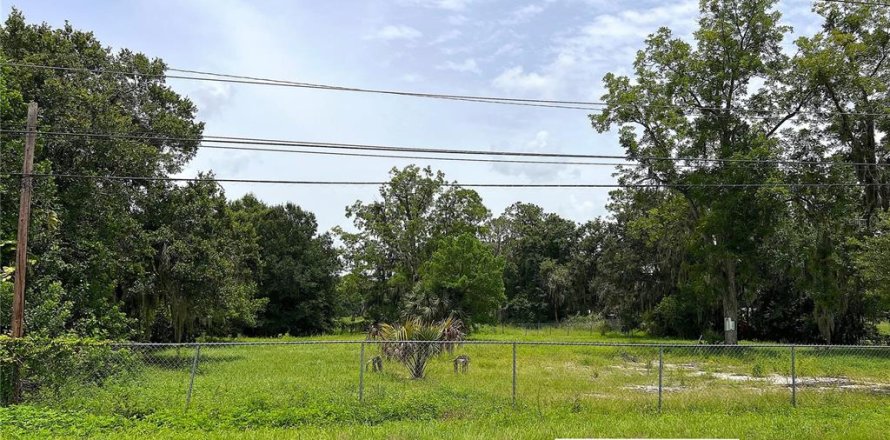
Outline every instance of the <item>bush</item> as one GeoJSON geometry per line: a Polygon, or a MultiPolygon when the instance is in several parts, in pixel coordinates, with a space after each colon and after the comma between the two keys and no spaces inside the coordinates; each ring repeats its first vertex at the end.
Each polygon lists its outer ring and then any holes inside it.
{"type": "Polygon", "coordinates": [[[507,308],[508,319],[512,322],[522,324],[536,322],[536,306],[530,302],[528,298],[523,294],[515,297],[508,301],[507,308]]]}
{"type": "Polygon", "coordinates": [[[118,348],[108,341],[74,338],[61,338],[53,339],[29,337],[15,339],[0,335],[0,402],[7,404],[11,402],[13,387],[13,374],[16,368],[22,384],[22,399],[57,396],[71,386],[100,385],[110,376],[133,367],[135,359],[129,350],[118,348]]]}
{"type": "Polygon", "coordinates": [[[663,298],[655,308],[645,314],[643,318],[644,330],[655,336],[677,336],[687,338],[698,338],[705,329],[700,324],[695,314],[695,306],[692,299],[681,296],[671,295],[663,298]]]}
{"type": "Polygon", "coordinates": [[[434,323],[426,322],[419,318],[412,318],[403,323],[394,325],[382,324],[372,327],[368,335],[368,339],[378,341],[382,355],[388,359],[400,362],[407,368],[412,378],[417,379],[424,379],[426,366],[429,360],[445,351],[450,353],[465,339],[464,325],[459,319],[450,318],[434,323]]]}

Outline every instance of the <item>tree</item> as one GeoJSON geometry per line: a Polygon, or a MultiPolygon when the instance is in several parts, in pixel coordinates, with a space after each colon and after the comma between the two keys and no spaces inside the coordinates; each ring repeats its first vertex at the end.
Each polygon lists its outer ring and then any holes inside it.
{"type": "Polygon", "coordinates": [[[228,334],[231,330],[255,324],[256,313],[265,305],[266,299],[256,299],[257,286],[250,267],[256,267],[259,256],[254,229],[237,224],[229,209],[221,189],[211,176],[180,186],[168,187],[156,201],[146,222],[148,240],[152,250],[150,270],[140,281],[136,294],[129,298],[141,311],[143,332],[149,334],[158,320],[169,322],[172,327],[174,341],[179,342],[202,331],[211,334],[228,334]]]}
{"type": "MultiPolygon", "coordinates": [[[[554,310],[562,304],[554,306],[541,269],[542,262],[549,259],[560,264],[567,264],[571,257],[576,241],[576,226],[574,222],[562,218],[555,214],[547,213],[540,207],[532,204],[516,203],[506,209],[502,215],[490,223],[489,245],[505,259],[504,281],[508,305],[507,313],[513,321],[529,319],[548,320],[554,315],[547,310],[554,310]]],[[[575,292],[562,290],[561,295],[573,297],[575,292]]]]}
{"type": "Polygon", "coordinates": [[[867,289],[865,301],[868,306],[869,318],[876,319],[887,319],[890,314],[890,274],[887,270],[890,265],[890,215],[883,215],[878,226],[878,233],[860,243],[854,259],[857,270],[867,289]]]}
{"type": "Polygon", "coordinates": [[[557,324],[559,323],[559,310],[565,302],[566,296],[566,292],[569,288],[571,284],[570,274],[568,268],[550,259],[545,259],[539,266],[541,277],[544,282],[554,314],[554,319],[557,324]]]}
{"type": "Polygon", "coordinates": [[[807,102],[813,111],[808,119],[826,135],[825,141],[833,146],[842,160],[854,163],[856,181],[866,184],[861,197],[861,214],[869,226],[874,223],[877,213],[890,211],[890,174],[880,164],[890,164],[890,140],[886,135],[890,130],[890,110],[890,72],[888,56],[890,48],[890,18],[885,7],[877,5],[854,5],[820,4],[813,9],[824,18],[823,30],[812,37],[802,37],[796,41],[800,54],[795,59],[795,73],[815,97],[807,102]]]}
{"type": "Polygon", "coordinates": [[[601,277],[601,272],[604,260],[605,243],[609,234],[612,232],[609,223],[599,218],[597,218],[580,226],[577,231],[576,240],[571,252],[571,258],[568,265],[575,295],[569,298],[569,308],[576,311],[590,313],[601,308],[595,281],[601,277]]]}
{"type": "Polygon", "coordinates": [[[365,203],[358,201],[347,209],[347,217],[351,217],[357,232],[348,232],[339,228],[335,229],[344,243],[347,268],[353,273],[372,278],[376,286],[369,293],[366,303],[376,319],[388,319],[396,317],[406,298],[420,278],[420,267],[432,255],[441,238],[448,235],[466,233],[480,235],[484,230],[484,222],[490,215],[476,192],[446,183],[443,173],[427,168],[422,169],[412,165],[400,170],[392,168],[390,181],[380,188],[380,201],[365,203]]]}
{"type": "Polygon", "coordinates": [[[267,300],[267,305],[258,318],[258,327],[251,332],[264,335],[275,335],[285,333],[294,335],[320,333],[331,330],[339,309],[338,298],[335,291],[336,274],[340,266],[331,238],[326,234],[318,234],[315,216],[291,203],[269,207],[250,194],[230,204],[238,221],[256,230],[260,260],[255,274],[259,297],[267,300]]]}
{"type": "MultiPolygon", "coordinates": [[[[721,281],[718,288],[724,316],[738,323],[741,295],[755,284],[750,266],[757,240],[769,233],[773,214],[783,209],[776,190],[749,188],[708,188],[695,185],[768,182],[779,177],[776,168],[765,163],[754,165],[744,162],[707,162],[714,159],[761,160],[777,157],[775,134],[789,118],[752,118],[763,106],[765,90],[751,93],[752,81],[775,82],[788,70],[789,64],[781,49],[782,37],[790,29],[779,24],[780,14],[773,9],[774,1],[738,1],[706,0],[701,3],[699,29],[694,33],[695,47],[675,37],[664,27],[647,39],[646,48],[637,54],[634,79],[608,74],[605,78],[607,107],[602,113],[591,117],[595,128],[601,132],[620,125],[620,139],[629,159],[640,160],[644,167],[623,170],[620,181],[627,184],[648,181],[672,186],[686,199],[696,238],[690,244],[708,269],[693,272],[688,275],[720,273],[721,281]],[[653,157],[692,158],[696,168],[685,168],[679,160],[652,160],[653,157]]],[[[737,343],[737,329],[726,329],[725,343],[737,343]]]]}
{"type": "Polygon", "coordinates": [[[420,280],[406,310],[413,316],[419,316],[428,320],[440,320],[454,314],[468,325],[496,322],[497,313],[505,301],[503,278],[503,260],[497,256],[475,236],[468,233],[464,233],[459,235],[443,238],[433,255],[421,268],[420,280]]]}
{"type": "MultiPolygon", "coordinates": [[[[38,130],[52,132],[114,133],[140,135],[129,138],[39,135],[35,157],[35,172],[94,176],[111,175],[162,177],[179,171],[195,153],[203,126],[194,120],[196,109],[191,102],[172,91],[164,82],[165,63],[125,49],[115,53],[100,43],[92,33],[75,30],[70,24],[56,30],[47,25],[28,25],[20,11],[13,9],[0,31],[0,57],[6,61],[91,70],[56,71],[6,65],[2,67],[6,91],[2,95],[9,106],[0,116],[3,128],[19,129],[25,126],[24,102],[36,101],[40,108],[38,130]],[[145,74],[129,76],[96,73],[92,71],[124,71],[145,74]]],[[[64,292],[55,308],[70,310],[63,322],[64,330],[100,337],[126,337],[133,325],[124,312],[137,317],[138,310],[125,310],[126,298],[134,295],[147,268],[144,256],[149,252],[149,240],[138,218],[165,183],[152,180],[71,179],[58,177],[37,179],[38,188],[34,195],[33,244],[29,250],[30,258],[37,262],[31,269],[27,298],[41,300],[49,285],[58,282],[64,292]],[[53,218],[54,230],[42,228],[48,218],[53,218]]],[[[0,233],[5,239],[14,229],[18,184],[0,184],[0,233]]],[[[4,163],[21,163],[22,137],[14,136],[2,144],[4,163]]],[[[40,330],[35,321],[27,331],[40,330]]]]}

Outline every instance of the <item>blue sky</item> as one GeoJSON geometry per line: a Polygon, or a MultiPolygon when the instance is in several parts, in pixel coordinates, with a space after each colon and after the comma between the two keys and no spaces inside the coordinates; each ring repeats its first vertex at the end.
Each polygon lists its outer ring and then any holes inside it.
{"type": "MultiPolygon", "coordinates": [[[[153,1],[78,1],[4,0],[4,17],[13,6],[22,10],[29,22],[46,22],[59,27],[68,19],[76,28],[93,31],[103,43],[114,48],[127,48],[162,58],[172,67],[360,87],[398,89],[440,93],[597,101],[602,94],[601,79],[607,72],[628,73],[636,51],[642,47],[645,36],[661,26],[671,27],[677,35],[689,36],[695,23],[699,1],[507,0],[271,1],[251,2],[237,0],[153,1]]],[[[192,99],[199,107],[199,118],[206,122],[205,134],[443,148],[501,149],[592,154],[622,154],[614,133],[597,134],[591,127],[585,111],[520,107],[246,85],[170,80],[174,89],[192,99]]],[[[214,170],[218,177],[317,180],[386,180],[388,169],[414,162],[443,170],[449,179],[461,182],[614,183],[610,168],[413,161],[202,150],[184,174],[189,176],[200,170],[214,170]]],[[[250,192],[271,203],[293,202],[316,213],[321,230],[348,223],[343,208],[358,199],[373,200],[378,190],[372,187],[311,187],[226,184],[230,198],[250,192]]],[[[478,190],[495,216],[515,201],[533,202],[580,223],[606,213],[607,189],[482,189],[478,190]]],[[[813,33],[819,24],[807,0],[786,0],[779,4],[786,21],[799,33],[813,33]]]]}

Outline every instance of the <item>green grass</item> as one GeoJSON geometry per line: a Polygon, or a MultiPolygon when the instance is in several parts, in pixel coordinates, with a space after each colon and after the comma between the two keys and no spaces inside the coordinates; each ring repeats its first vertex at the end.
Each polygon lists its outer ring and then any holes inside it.
{"type": "MultiPolygon", "coordinates": [[[[432,361],[424,380],[410,380],[403,366],[387,362],[383,373],[365,372],[364,402],[358,402],[359,345],[252,346],[202,348],[190,408],[184,408],[193,353],[192,349],[153,351],[151,365],[97,387],[79,387],[33,397],[26,405],[0,409],[0,438],[152,437],[157,438],[493,438],[614,437],[887,438],[886,422],[890,417],[890,352],[877,350],[797,349],[798,408],[790,407],[790,389],[782,383],[791,373],[790,351],[786,348],[744,349],[665,348],[663,410],[658,413],[658,348],[642,347],[517,346],[517,406],[512,405],[512,346],[467,344],[455,352],[472,357],[469,374],[453,374],[448,355],[432,361]]],[[[588,328],[531,330],[489,327],[473,335],[473,339],[623,342],[665,342],[642,335],[601,334],[588,328]]],[[[357,336],[323,336],[312,340],[353,339],[357,336]]],[[[369,345],[366,360],[377,351],[369,345]]]]}

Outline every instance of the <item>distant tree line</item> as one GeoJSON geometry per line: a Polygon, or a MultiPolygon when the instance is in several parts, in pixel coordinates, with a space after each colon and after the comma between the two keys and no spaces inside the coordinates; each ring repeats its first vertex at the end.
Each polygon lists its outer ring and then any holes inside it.
{"type": "MultiPolygon", "coordinates": [[[[875,337],[875,325],[890,313],[890,54],[890,14],[879,6],[820,3],[813,8],[824,20],[820,32],[796,39],[794,56],[782,50],[791,29],[781,24],[774,1],[704,0],[692,42],[677,38],[666,28],[649,36],[629,76],[606,75],[603,111],[589,117],[596,131],[617,130],[628,159],[640,164],[621,167],[617,179],[630,186],[610,192],[609,215],[580,224],[521,201],[494,216],[476,192],[449,182],[441,172],[413,166],[393,170],[374,201],[357,201],[345,210],[353,226],[320,234],[313,214],[292,203],[271,206],[250,195],[229,201],[211,174],[184,185],[155,180],[36,178],[32,220],[26,322],[30,333],[182,341],[200,336],[306,334],[332,330],[342,316],[379,323],[415,317],[431,322],[459,316],[468,326],[499,322],[558,322],[578,315],[597,315],[625,330],[643,329],[653,334],[735,341],[739,338],[785,341],[851,343],[875,337]],[[737,322],[737,331],[724,331],[724,318],[737,322]]],[[[24,127],[26,101],[38,101],[42,131],[131,133],[129,138],[39,136],[35,173],[164,177],[181,171],[195,154],[204,125],[195,120],[196,106],[163,83],[164,62],[125,50],[111,52],[86,31],[29,24],[14,10],[0,31],[2,60],[103,70],[142,72],[146,77],[1,66],[0,109],[4,129],[24,127]]],[[[15,177],[0,179],[0,327],[8,327],[19,186],[15,177]]],[[[23,136],[4,133],[0,147],[5,171],[21,165],[23,136]]]]}

